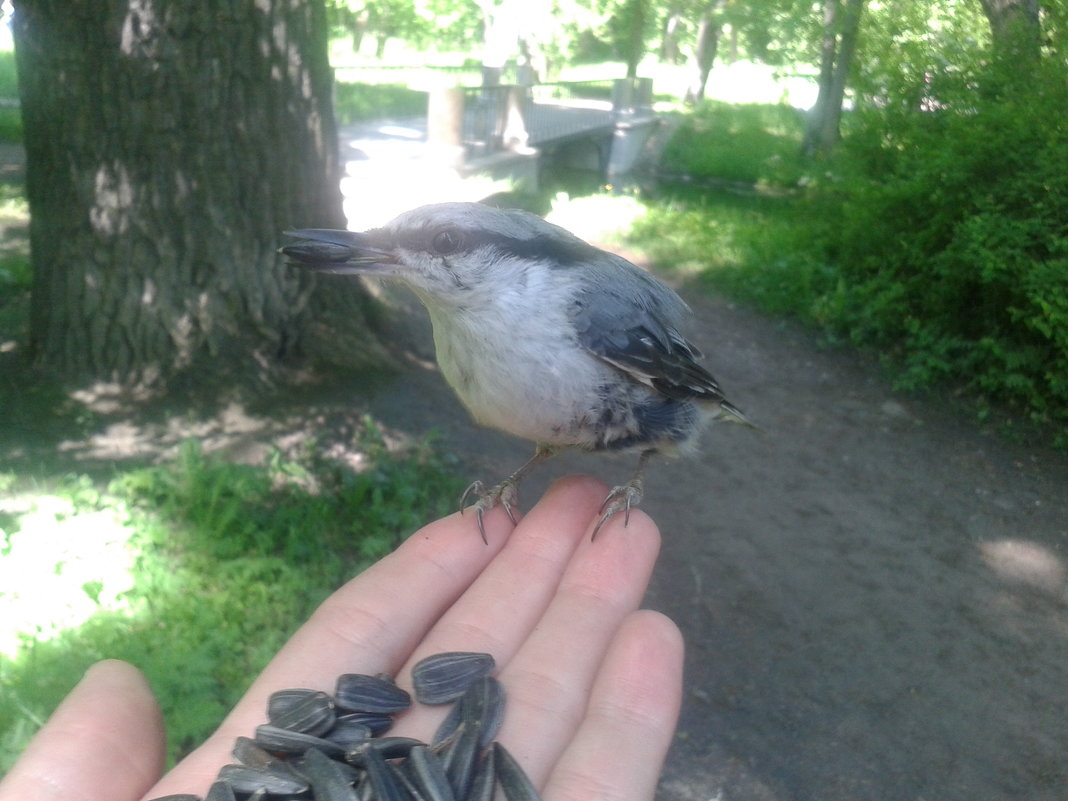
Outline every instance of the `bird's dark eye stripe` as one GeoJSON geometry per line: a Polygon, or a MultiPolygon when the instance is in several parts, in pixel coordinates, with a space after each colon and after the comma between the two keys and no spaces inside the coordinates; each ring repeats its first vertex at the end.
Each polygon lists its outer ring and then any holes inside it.
{"type": "MultiPolygon", "coordinates": [[[[579,239],[552,235],[538,235],[528,238],[519,238],[482,231],[469,231],[456,228],[447,228],[428,233],[421,241],[411,242],[407,246],[438,255],[454,255],[488,249],[487,257],[492,254],[501,257],[513,257],[521,260],[546,261],[550,267],[561,267],[568,268],[578,264],[600,259],[602,254],[598,249],[579,239]]],[[[397,244],[404,245],[403,237],[397,244]]]]}
{"type": "Polygon", "coordinates": [[[472,237],[470,243],[471,247],[487,246],[502,254],[524,260],[547,260],[551,266],[569,267],[582,262],[597,260],[601,251],[581,240],[552,236],[537,236],[525,239],[519,239],[502,235],[482,234],[476,238],[472,237]]]}

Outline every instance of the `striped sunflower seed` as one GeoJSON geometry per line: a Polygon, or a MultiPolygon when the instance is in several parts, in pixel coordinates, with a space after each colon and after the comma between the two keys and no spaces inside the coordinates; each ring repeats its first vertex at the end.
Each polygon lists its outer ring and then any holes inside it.
{"type": "Polygon", "coordinates": [[[412,669],[412,677],[416,698],[422,703],[430,705],[444,704],[461,697],[470,685],[479,678],[489,675],[495,669],[495,662],[492,655],[485,653],[463,652],[448,652],[429,656],[419,661],[412,669]]]}
{"type": "Polygon", "coordinates": [[[284,690],[272,694],[268,701],[268,721],[271,725],[292,731],[318,736],[332,729],[336,720],[334,700],[326,692],[306,690],[284,690]]]}
{"type": "MultiPolygon", "coordinates": [[[[256,728],[254,739],[239,736],[233,748],[234,764],[223,766],[204,801],[265,801],[269,799],[311,801],[493,801],[496,786],[501,787],[506,801],[540,801],[536,789],[511,754],[494,739],[503,718],[505,696],[502,684],[490,676],[495,663],[489,654],[452,652],[424,658],[412,671],[418,699],[426,703],[457,701],[430,746],[412,738],[380,736],[392,722],[391,714],[409,708],[412,699],[387,676],[345,674],[339,678],[336,697],[314,690],[283,690],[273,694],[268,704],[268,722],[256,728]]],[[[202,801],[198,796],[181,794],[162,797],[153,801],[202,801]]]]}
{"type": "Polygon", "coordinates": [[[343,674],[338,678],[334,696],[336,705],[345,712],[364,712],[386,714],[392,714],[406,710],[411,706],[411,697],[406,691],[398,687],[392,680],[382,676],[371,676],[359,674],[343,674]]]}

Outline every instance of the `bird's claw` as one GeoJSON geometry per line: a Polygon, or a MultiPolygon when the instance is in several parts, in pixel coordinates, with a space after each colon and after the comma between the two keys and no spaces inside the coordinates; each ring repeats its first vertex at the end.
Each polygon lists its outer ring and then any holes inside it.
{"type": "Polygon", "coordinates": [[[476,495],[480,497],[484,494],[484,486],[483,482],[479,480],[475,480],[464,491],[459,501],[461,514],[463,514],[467,504],[468,499],[473,495],[476,495]]]}
{"type": "Polygon", "coordinates": [[[484,514],[500,503],[514,526],[518,522],[514,511],[518,505],[518,489],[517,482],[509,478],[487,491],[481,481],[476,480],[465,490],[460,500],[461,514],[463,514],[468,499],[472,496],[477,496],[478,500],[474,504],[479,531],[484,543],[488,543],[484,523],[484,514]]]}
{"type": "Polygon", "coordinates": [[[606,497],[600,508],[601,514],[591,536],[591,540],[595,538],[600,530],[608,520],[620,512],[624,512],[624,528],[629,524],[630,509],[639,505],[643,496],[642,482],[638,479],[634,479],[626,484],[614,487],[606,497]]]}

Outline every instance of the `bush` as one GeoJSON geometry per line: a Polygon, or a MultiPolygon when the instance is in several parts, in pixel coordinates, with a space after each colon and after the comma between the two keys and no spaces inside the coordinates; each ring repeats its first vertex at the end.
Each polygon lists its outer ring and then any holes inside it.
{"type": "Polygon", "coordinates": [[[917,388],[947,379],[979,392],[987,400],[1010,404],[1038,421],[1068,422],[1068,179],[1068,138],[1060,119],[1068,94],[1050,81],[1029,93],[994,99],[981,97],[968,111],[934,111],[896,118],[897,127],[889,131],[878,116],[868,119],[843,146],[837,181],[824,183],[816,195],[828,256],[841,274],[845,288],[835,329],[859,344],[872,345],[903,367],[900,384],[917,388]]]}
{"type": "MultiPolygon", "coordinates": [[[[846,119],[848,135],[832,160],[808,164],[809,184],[797,197],[742,196],[721,192],[675,192],[668,203],[659,198],[632,231],[635,242],[660,264],[701,272],[704,279],[773,313],[795,315],[840,339],[878,352],[902,389],[953,386],[978,399],[981,416],[995,407],[1056,427],[1058,444],[1068,445],[1068,170],[1068,133],[1061,119],[1068,97],[1064,80],[1039,74],[1026,90],[980,92],[978,78],[944,83],[944,104],[870,106],[846,119]]],[[[760,175],[772,152],[801,134],[784,113],[778,130],[772,124],[781,112],[762,106],[748,111],[708,103],[680,126],[664,155],[667,170],[740,179],[760,175]]]]}

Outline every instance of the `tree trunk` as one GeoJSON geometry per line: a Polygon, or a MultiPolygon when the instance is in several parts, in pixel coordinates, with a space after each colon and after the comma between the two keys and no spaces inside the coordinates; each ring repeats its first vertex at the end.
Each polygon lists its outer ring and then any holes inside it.
{"type": "Polygon", "coordinates": [[[349,28],[351,36],[351,44],[353,52],[359,54],[364,38],[369,26],[369,11],[365,8],[357,12],[351,14],[350,19],[349,28]]]}
{"type": "Polygon", "coordinates": [[[727,58],[726,60],[728,64],[733,64],[737,62],[739,58],[739,38],[737,25],[729,25],[729,46],[727,58]]]}
{"type": "Polygon", "coordinates": [[[645,28],[648,10],[647,5],[648,0],[626,0],[624,13],[627,24],[625,46],[626,78],[636,78],[639,65],[644,54],[645,44],[645,28]]]}
{"type": "Polygon", "coordinates": [[[682,20],[682,13],[677,9],[672,9],[668,14],[663,26],[660,53],[660,60],[669,64],[679,64],[679,31],[682,20]]]}
{"type": "Polygon", "coordinates": [[[806,155],[827,154],[834,149],[840,137],[840,122],[848,73],[854,57],[860,22],[865,0],[846,0],[845,5],[840,5],[839,0],[823,0],[823,23],[824,35],[821,50],[821,59],[818,96],[815,104],[809,113],[801,149],[806,155]]]}
{"type": "Polygon", "coordinates": [[[1038,0],[979,0],[990,25],[995,57],[1004,65],[1016,73],[1027,72],[1026,66],[1036,64],[1040,55],[1041,32],[1038,0]]]}
{"type": "Polygon", "coordinates": [[[720,12],[726,5],[726,0],[717,0],[702,15],[699,21],[695,50],[691,68],[692,76],[684,101],[689,104],[694,104],[704,99],[709,75],[716,58],[722,27],[720,12]]]}
{"type": "MultiPolygon", "coordinates": [[[[283,229],[305,226],[344,226],[323,6],[307,0],[228,0],[222,3],[176,0],[163,4],[133,0],[17,0],[14,20],[27,158],[27,192],[31,213],[32,290],[31,349],[39,363],[71,375],[142,382],[213,364],[228,372],[293,354],[307,344],[318,295],[314,278],[284,267],[276,252],[283,229]]],[[[328,301],[338,308],[337,285],[332,284],[328,301]]],[[[359,307],[363,300],[358,291],[348,298],[359,307]]]]}

